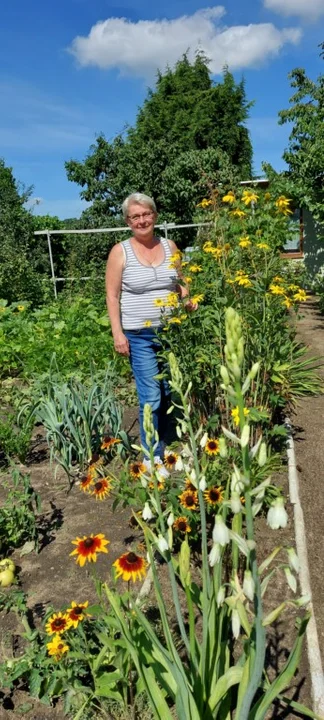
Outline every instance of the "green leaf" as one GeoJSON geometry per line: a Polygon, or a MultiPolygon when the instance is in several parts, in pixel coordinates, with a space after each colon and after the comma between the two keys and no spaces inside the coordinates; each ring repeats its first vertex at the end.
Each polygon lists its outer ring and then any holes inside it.
{"type": "Polygon", "coordinates": [[[235,666],[230,668],[222,675],[218,681],[214,690],[209,699],[208,703],[210,708],[213,713],[216,707],[232,686],[240,683],[242,679],[243,675],[243,668],[235,666]]]}

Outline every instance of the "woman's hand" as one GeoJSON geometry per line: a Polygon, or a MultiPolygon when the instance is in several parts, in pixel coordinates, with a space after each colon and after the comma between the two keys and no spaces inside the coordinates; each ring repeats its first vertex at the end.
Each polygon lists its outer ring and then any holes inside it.
{"type": "Polygon", "coordinates": [[[129,351],[129,343],[127,338],[124,334],[123,332],[120,333],[115,335],[114,338],[114,346],[116,351],[120,354],[129,356],[130,352],[129,351]]]}
{"type": "Polygon", "coordinates": [[[193,303],[189,298],[184,304],[186,309],[189,311],[193,311],[197,310],[198,306],[198,303],[193,303]]]}

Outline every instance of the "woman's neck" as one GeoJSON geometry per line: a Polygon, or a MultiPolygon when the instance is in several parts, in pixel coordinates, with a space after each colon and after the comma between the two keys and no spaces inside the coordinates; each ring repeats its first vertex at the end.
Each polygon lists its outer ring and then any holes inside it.
{"type": "Polygon", "coordinates": [[[134,234],[133,239],[134,240],[141,245],[146,247],[146,248],[150,249],[156,246],[157,242],[159,242],[157,238],[153,235],[151,235],[148,237],[136,237],[134,234]]]}

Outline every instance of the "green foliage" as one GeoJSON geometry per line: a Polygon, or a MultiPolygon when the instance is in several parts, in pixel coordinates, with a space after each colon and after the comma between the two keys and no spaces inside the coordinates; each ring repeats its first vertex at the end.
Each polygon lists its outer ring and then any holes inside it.
{"type": "MultiPolygon", "coordinates": [[[[72,377],[82,379],[89,376],[90,370],[97,371],[105,370],[107,361],[114,355],[113,345],[103,295],[94,302],[85,297],[76,295],[72,298],[65,296],[36,310],[29,309],[28,304],[17,304],[7,305],[4,301],[0,301],[0,377],[4,378],[10,375],[19,375],[31,381],[36,374],[38,379],[43,375],[45,380],[52,362],[61,379],[72,377]]],[[[129,376],[129,366],[123,357],[116,356],[116,373],[121,377],[129,376]]]]}
{"type": "Polygon", "coordinates": [[[0,481],[1,487],[1,494],[5,493],[5,498],[0,509],[0,551],[3,556],[9,551],[20,546],[27,541],[33,542],[37,548],[38,531],[37,522],[37,515],[40,510],[40,500],[38,495],[33,489],[31,484],[29,475],[21,473],[16,469],[12,469],[10,480],[2,476],[0,481]]]}
{"type": "Polygon", "coordinates": [[[324,186],[323,182],[324,150],[324,77],[323,73],[314,81],[307,77],[305,70],[301,68],[295,68],[289,76],[294,93],[290,100],[291,107],[279,113],[281,124],[292,123],[289,146],[283,156],[289,167],[289,174],[300,200],[301,205],[309,209],[316,221],[323,225],[324,221],[324,186]]]}
{"type": "Polygon", "coordinates": [[[27,425],[20,429],[16,426],[16,417],[11,415],[7,421],[0,421],[0,464],[7,463],[10,457],[17,457],[22,463],[25,462],[26,456],[31,442],[32,428],[27,425]]]}
{"type": "Polygon", "coordinates": [[[42,283],[38,271],[37,256],[32,254],[33,223],[31,214],[25,209],[24,204],[29,198],[31,190],[21,192],[13,176],[11,168],[5,166],[4,161],[0,159],[0,297],[5,297],[7,301],[12,302],[23,299],[36,303],[40,301],[43,295],[42,283]]]}
{"type": "Polygon", "coordinates": [[[274,422],[278,410],[288,403],[293,403],[299,395],[307,394],[309,388],[318,392],[321,386],[315,373],[316,363],[304,363],[302,352],[294,341],[294,330],[288,318],[287,308],[299,308],[299,303],[306,300],[306,293],[286,274],[285,263],[280,257],[280,251],[290,232],[289,200],[282,195],[278,197],[271,192],[256,191],[252,188],[237,187],[235,191],[213,191],[210,199],[203,199],[200,219],[210,222],[211,227],[202,229],[192,254],[184,259],[181,270],[183,282],[188,284],[191,299],[196,297],[197,309],[193,312],[187,309],[186,300],[175,306],[171,317],[165,317],[163,340],[166,356],[171,348],[178,359],[184,373],[192,382],[191,396],[194,412],[212,428],[220,427],[228,417],[228,408],[222,404],[219,393],[219,370],[224,350],[224,310],[227,305],[237,308],[241,313],[248,341],[246,355],[247,368],[252,364],[252,359],[262,361],[264,377],[254,381],[254,406],[274,422]],[[277,367],[282,369],[285,376],[281,383],[281,393],[278,388],[275,371],[277,367]]]}
{"type": "Polygon", "coordinates": [[[151,90],[138,114],[135,126],[128,129],[125,139],[118,135],[110,144],[102,135],[97,138],[84,162],[72,160],[66,163],[67,177],[82,187],[81,197],[93,204],[84,214],[84,220],[92,226],[110,224],[127,194],[139,190],[154,197],[163,216],[176,216],[178,221],[185,221],[191,218],[202,188],[197,187],[197,172],[199,167],[206,175],[219,168],[223,152],[224,167],[229,173],[232,165],[244,176],[250,176],[252,151],[249,135],[244,123],[247,119],[250,105],[246,100],[244,82],[236,84],[230,72],[225,68],[222,82],[214,85],[211,79],[207,59],[200,53],[191,65],[186,54],[173,69],[158,75],[155,91],[151,90]],[[190,178],[190,168],[183,167],[184,193],[188,196],[184,206],[169,190],[168,168],[172,166],[171,177],[177,173],[178,164],[195,166],[194,177],[190,178]],[[197,159],[190,153],[202,151],[197,159]],[[207,153],[207,149],[217,151],[215,155],[207,153]],[[180,159],[189,152],[188,159],[180,159]]]}

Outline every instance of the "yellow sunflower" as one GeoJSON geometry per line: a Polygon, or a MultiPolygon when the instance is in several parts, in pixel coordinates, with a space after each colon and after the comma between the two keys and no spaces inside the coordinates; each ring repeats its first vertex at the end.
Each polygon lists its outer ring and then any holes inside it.
{"type": "Polygon", "coordinates": [[[196,490],[194,491],[188,489],[184,491],[179,495],[179,500],[181,505],[188,510],[196,510],[198,507],[198,494],[196,490]]]}
{"type": "Polygon", "coordinates": [[[146,572],[147,564],[146,560],[142,557],[133,552],[128,552],[117,558],[113,565],[116,569],[116,578],[121,576],[123,580],[127,582],[130,580],[136,581],[137,579],[140,580],[145,576],[146,572]]]}
{"type": "Polygon", "coordinates": [[[87,617],[89,617],[89,613],[86,610],[88,606],[88,600],[84,603],[77,603],[72,600],[71,607],[67,609],[66,613],[72,625],[75,629],[78,625],[82,621],[87,617]]]}
{"type": "Polygon", "coordinates": [[[63,633],[71,627],[71,621],[66,613],[58,612],[60,613],[54,613],[47,621],[45,626],[45,630],[48,635],[59,635],[63,633]]]}
{"type": "Polygon", "coordinates": [[[205,443],[204,450],[208,455],[213,456],[217,455],[219,452],[219,443],[217,439],[209,438],[207,438],[206,445],[205,443]]]}
{"type": "Polygon", "coordinates": [[[177,462],[179,458],[179,454],[172,452],[166,452],[164,456],[164,463],[168,470],[170,470],[174,469],[177,462]]]}
{"type": "Polygon", "coordinates": [[[177,518],[176,518],[173,524],[173,527],[175,531],[182,533],[187,533],[191,532],[191,528],[185,516],[181,516],[177,518]]]}
{"type": "Polygon", "coordinates": [[[104,534],[99,534],[95,535],[91,534],[90,536],[85,536],[82,538],[77,537],[72,543],[77,546],[70,554],[70,556],[77,555],[76,561],[82,568],[88,559],[89,562],[96,562],[98,552],[108,553],[106,546],[110,542],[105,538],[104,534]]]}
{"type": "Polygon", "coordinates": [[[111,483],[109,479],[107,478],[100,478],[94,482],[93,487],[90,491],[91,495],[92,495],[97,499],[102,500],[110,493],[111,487],[111,483]]]}
{"type": "Polygon", "coordinates": [[[140,462],[134,462],[130,464],[130,476],[136,479],[140,477],[145,471],[146,469],[144,464],[140,462]]]}
{"type": "Polygon", "coordinates": [[[59,635],[55,635],[53,639],[48,643],[46,645],[49,655],[54,657],[55,661],[59,661],[65,653],[69,651],[69,647],[59,635]]]}
{"type": "Polygon", "coordinates": [[[209,488],[204,492],[204,496],[207,503],[214,506],[222,502],[223,500],[224,493],[222,488],[217,486],[213,486],[209,488]]]}

